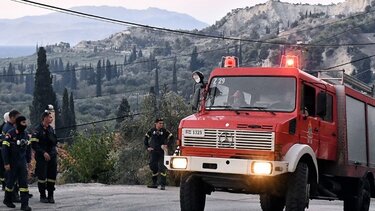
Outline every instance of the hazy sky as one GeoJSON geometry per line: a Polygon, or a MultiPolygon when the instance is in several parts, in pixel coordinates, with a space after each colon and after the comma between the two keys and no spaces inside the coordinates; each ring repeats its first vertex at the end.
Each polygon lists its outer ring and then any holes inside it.
{"type": "MultiPolygon", "coordinates": [[[[266,0],[30,0],[33,1],[48,4],[59,7],[66,8],[85,5],[98,6],[104,5],[111,6],[119,6],[131,9],[145,9],[149,7],[154,7],[188,14],[196,18],[209,24],[213,24],[215,21],[220,19],[233,9],[237,8],[241,8],[267,2],[266,0]]],[[[39,15],[49,13],[52,11],[22,4],[12,0],[0,0],[0,19],[11,19],[31,15],[39,15]]],[[[326,4],[344,2],[344,0],[281,0],[286,2],[295,3],[326,4]]]]}

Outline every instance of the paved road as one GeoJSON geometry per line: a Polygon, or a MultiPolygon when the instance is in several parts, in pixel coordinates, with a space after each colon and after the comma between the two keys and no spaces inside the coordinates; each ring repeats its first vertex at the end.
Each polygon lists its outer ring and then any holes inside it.
{"type": "MultiPolygon", "coordinates": [[[[179,189],[176,187],[167,187],[167,190],[163,191],[156,189],[149,189],[142,186],[105,185],[99,184],[68,184],[66,185],[57,186],[56,197],[55,195],[56,204],[42,204],[38,202],[39,199],[36,187],[30,187],[30,191],[37,197],[30,199],[30,204],[33,210],[52,210],[81,211],[88,210],[92,211],[107,210],[144,211],[174,211],[179,210],[179,189]]],[[[229,210],[242,211],[261,211],[259,203],[259,196],[255,195],[234,194],[221,192],[215,192],[207,197],[206,208],[207,211],[225,211],[229,210]]],[[[342,201],[331,201],[312,200],[308,211],[342,211],[342,201]]],[[[2,204],[0,204],[0,210],[5,211],[16,210],[7,208],[2,204]]],[[[375,211],[375,200],[373,200],[370,210],[375,211]]],[[[1,202],[4,194],[0,192],[1,202]]],[[[16,204],[19,211],[20,205],[16,204]]]]}

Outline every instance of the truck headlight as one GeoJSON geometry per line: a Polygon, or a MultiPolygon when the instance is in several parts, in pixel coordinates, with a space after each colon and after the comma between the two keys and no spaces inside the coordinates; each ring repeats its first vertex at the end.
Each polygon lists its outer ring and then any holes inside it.
{"type": "Polygon", "coordinates": [[[187,158],[178,157],[174,157],[173,159],[172,157],[171,164],[171,168],[176,169],[186,169],[187,167],[187,158]]]}
{"type": "Polygon", "coordinates": [[[252,173],[260,175],[270,175],[272,172],[272,164],[269,162],[259,162],[257,161],[252,163],[252,173]]]}

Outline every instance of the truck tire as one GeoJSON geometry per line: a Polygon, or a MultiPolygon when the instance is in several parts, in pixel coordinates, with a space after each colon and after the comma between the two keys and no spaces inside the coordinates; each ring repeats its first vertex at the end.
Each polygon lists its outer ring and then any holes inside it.
{"type": "Polygon", "coordinates": [[[371,196],[370,184],[368,180],[368,179],[365,178],[360,180],[358,186],[357,193],[353,193],[353,195],[344,198],[344,211],[368,211],[370,206],[371,196]]]}
{"type": "Polygon", "coordinates": [[[270,194],[266,194],[260,194],[260,201],[261,207],[263,211],[283,211],[285,204],[285,199],[286,198],[277,196],[270,194]]]}
{"type": "Polygon", "coordinates": [[[292,173],[289,179],[288,184],[288,188],[286,196],[286,211],[304,211],[307,206],[308,206],[309,199],[309,195],[308,172],[308,167],[306,163],[300,162],[297,166],[295,172],[292,173]]]}
{"type": "Polygon", "coordinates": [[[180,190],[180,205],[181,211],[203,211],[205,206],[206,196],[204,189],[204,184],[203,182],[200,178],[192,176],[190,178],[189,175],[183,175],[181,179],[180,190]]]}

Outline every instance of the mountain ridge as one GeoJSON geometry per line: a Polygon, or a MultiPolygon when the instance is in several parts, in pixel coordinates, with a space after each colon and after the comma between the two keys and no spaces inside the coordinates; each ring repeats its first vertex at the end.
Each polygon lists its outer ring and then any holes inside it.
{"type": "MultiPolygon", "coordinates": [[[[0,26],[2,29],[0,36],[0,45],[33,45],[40,44],[44,45],[62,42],[67,42],[74,45],[83,40],[96,40],[103,39],[116,32],[124,30],[125,25],[114,24],[58,13],[50,13],[46,15],[32,16],[28,16],[15,19],[0,19],[0,26]],[[65,30],[71,33],[64,33],[65,30]]],[[[190,30],[197,28],[200,29],[209,25],[198,20],[189,15],[151,7],[144,10],[134,10],[121,7],[97,6],[85,6],[83,7],[73,7],[71,10],[92,14],[125,21],[168,28],[190,30]]]]}

